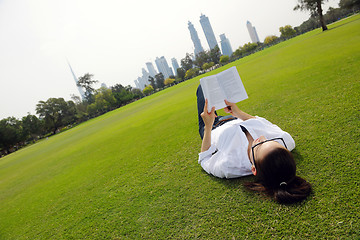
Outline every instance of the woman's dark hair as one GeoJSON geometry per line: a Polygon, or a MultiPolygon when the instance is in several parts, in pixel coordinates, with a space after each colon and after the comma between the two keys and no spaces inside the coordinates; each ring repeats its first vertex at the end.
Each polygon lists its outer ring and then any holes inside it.
{"type": "Polygon", "coordinates": [[[250,190],[255,191],[263,192],[271,196],[279,203],[288,204],[298,202],[304,200],[311,192],[311,184],[299,176],[296,176],[296,165],[291,152],[283,148],[275,148],[262,159],[256,160],[257,181],[252,183],[245,183],[245,187],[250,190]]]}

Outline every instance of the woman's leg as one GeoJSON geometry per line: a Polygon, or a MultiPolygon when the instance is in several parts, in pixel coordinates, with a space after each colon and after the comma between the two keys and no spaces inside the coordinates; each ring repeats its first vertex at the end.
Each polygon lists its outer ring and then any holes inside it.
{"type": "Polygon", "coordinates": [[[198,118],[199,132],[201,139],[203,139],[204,131],[204,127],[205,125],[202,118],[200,114],[202,113],[204,108],[205,102],[205,101],[204,97],[203,92],[200,84],[197,89],[196,96],[197,96],[197,100],[198,118]]]}
{"type": "MultiPolygon", "coordinates": [[[[204,131],[204,129],[205,125],[201,116],[202,111],[203,112],[205,104],[205,100],[201,86],[200,84],[197,89],[196,96],[197,94],[197,100],[198,116],[199,132],[201,139],[203,139],[204,131]]],[[[214,124],[216,124],[218,121],[218,117],[216,117],[215,120],[214,124]]],[[[217,116],[216,110],[215,113],[217,116]]]]}

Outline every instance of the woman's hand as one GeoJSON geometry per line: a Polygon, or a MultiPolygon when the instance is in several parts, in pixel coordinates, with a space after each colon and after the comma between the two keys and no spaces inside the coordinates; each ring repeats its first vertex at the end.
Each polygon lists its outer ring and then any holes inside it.
{"type": "Polygon", "coordinates": [[[225,100],[225,104],[228,106],[224,108],[224,110],[226,113],[230,113],[233,116],[240,119],[244,120],[244,121],[255,117],[244,112],[240,110],[236,104],[234,103],[228,102],[230,101],[225,100]]]}
{"type": "Polygon", "coordinates": [[[234,117],[238,117],[238,112],[239,114],[240,110],[236,104],[234,103],[229,102],[226,100],[225,99],[225,104],[228,106],[224,108],[224,110],[225,112],[230,114],[234,116],[234,117]]]}
{"type": "Polygon", "coordinates": [[[208,101],[206,98],[205,103],[205,104],[203,112],[202,111],[201,116],[205,124],[205,127],[211,127],[211,129],[214,122],[216,116],[215,113],[215,107],[212,107],[210,114],[207,110],[208,106],[208,101]]]}

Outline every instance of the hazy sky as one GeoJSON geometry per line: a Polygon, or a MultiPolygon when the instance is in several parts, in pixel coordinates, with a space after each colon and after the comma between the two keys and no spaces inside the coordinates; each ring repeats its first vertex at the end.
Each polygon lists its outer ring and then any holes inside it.
{"type": "MultiPolygon", "coordinates": [[[[209,49],[199,21],[200,15],[205,14],[209,19],[219,43],[219,34],[225,33],[234,50],[251,40],[246,27],[246,21],[249,20],[256,28],[261,42],[268,35],[280,35],[278,28],[288,24],[296,27],[309,18],[309,12],[292,11],[297,0],[216,0],[183,0],[179,1],[161,0],[142,0],[138,1],[106,0],[0,0],[0,119],[11,116],[20,118],[28,113],[35,114],[35,107],[39,100],[46,100],[51,97],[62,97],[68,101],[71,94],[79,94],[68,66],[67,58],[78,78],[88,72],[94,74],[96,80],[109,86],[118,84],[135,86],[134,81],[141,73],[141,69],[146,67],[145,62],[152,61],[156,69],[154,61],[156,57],[165,56],[170,66],[172,56],[180,62],[187,52],[192,53],[194,49],[187,26],[188,21],[192,22],[197,31],[204,49],[209,49]]],[[[331,0],[325,5],[324,14],[329,6],[338,7],[338,0],[331,0]]]]}

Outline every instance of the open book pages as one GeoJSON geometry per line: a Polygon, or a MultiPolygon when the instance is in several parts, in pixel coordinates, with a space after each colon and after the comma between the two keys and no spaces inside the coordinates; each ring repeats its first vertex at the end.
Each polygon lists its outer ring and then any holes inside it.
{"type": "Polygon", "coordinates": [[[248,98],[247,94],[236,67],[232,67],[215,75],[205,77],[200,79],[200,83],[202,88],[205,99],[208,99],[208,112],[210,112],[212,107],[215,107],[215,110],[221,109],[226,107],[224,100],[235,103],[239,102],[248,98]]]}

